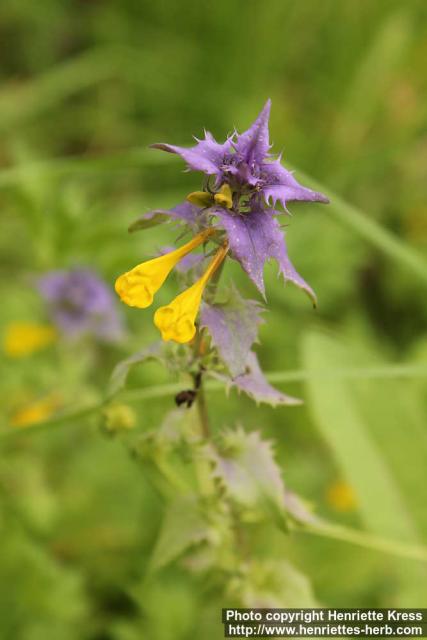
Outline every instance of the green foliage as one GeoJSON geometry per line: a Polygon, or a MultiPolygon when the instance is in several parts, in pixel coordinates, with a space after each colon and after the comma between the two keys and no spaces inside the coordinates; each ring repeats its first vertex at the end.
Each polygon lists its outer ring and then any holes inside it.
{"type": "Polygon", "coordinates": [[[247,434],[241,428],[234,431],[229,431],[222,434],[219,453],[213,452],[213,460],[215,464],[215,474],[224,487],[226,492],[238,505],[252,509],[261,509],[276,520],[279,526],[286,528],[285,507],[285,491],[280,469],[274,459],[271,442],[262,441],[260,434],[256,432],[247,434]]]}
{"type": "MultiPolygon", "coordinates": [[[[146,147],[157,140],[186,145],[206,127],[221,139],[235,126],[247,126],[267,97],[271,95],[273,152],[285,149],[284,163],[297,167],[296,178],[327,193],[332,203],[321,210],[292,203],[293,218],[284,218],[290,257],[320,298],[317,312],[266,268],[269,320],[260,327],[259,361],[268,374],[266,382],[304,399],[299,408],[255,406],[250,396],[224,393],[224,379],[211,349],[202,356],[217,378],[204,384],[210,428],[210,446],[200,430],[198,407],[174,409],[174,396],[189,389],[201,363],[186,347],[146,350],[158,337],[148,312],[120,307],[128,330],[124,343],[108,347],[87,340],[76,345],[60,341],[19,361],[1,357],[0,578],[2,589],[0,637],[57,640],[180,640],[221,638],[220,608],[227,605],[257,606],[416,606],[425,602],[427,529],[426,342],[426,152],[423,136],[426,126],[426,8],[424,0],[360,2],[218,2],[205,7],[193,2],[80,2],[5,0],[0,7],[0,127],[2,134],[0,269],[1,334],[12,321],[48,323],[48,315],[34,288],[34,277],[50,269],[91,266],[112,286],[117,275],[176,241],[179,231],[158,215],[144,220],[144,211],[175,205],[200,186],[199,177],[182,172],[179,160],[146,147]],[[37,426],[19,429],[10,425],[16,412],[52,394],[58,401],[57,411],[37,426]],[[337,499],[336,486],[351,488],[354,502],[337,499]]],[[[223,277],[226,283],[232,278],[245,300],[257,294],[235,265],[228,264],[223,277]]],[[[158,296],[159,307],[177,294],[177,284],[170,279],[158,296]]]]}
{"type": "MultiPolygon", "coordinates": [[[[417,485],[427,465],[425,434],[407,412],[402,410],[402,403],[408,402],[404,392],[395,382],[383,382],[379,385],[367,384],[363,379],[359,382],[335,381],[332,386],[327,377],[313,377],[308,383],[309,401],[315,422],[321,430],[346,478],[356,492],[360,513],[366,527],[375,533],[386,535],[397,540],[420,541],[420,534],[411,513],[416,513],[413,508],[408,512],[407,506],[413,499],[416,486],[408,486],[409,477],[406,471],[401,475],[398,471],[408,460],[419,465],[417,485]],[[399,437],[404,423],[405,427],[404,437],[399,437]],[[392,459],[388,460],[388,454],[392,453],[392,459]],[[405,497],[405,484],[408,492],[405,497]],[[411,437],[411,429],[415,430],[411,437]],[[399,485],[400,477],[403,482],[399,485]]],[[[332,368],[340,369],[348,362],[376,361],[372,352],[363,358],[363,349],[345,348],[336,340],[324,334],[313,332],[305,337],[304,358],[307,369],[314,372],[321,369],[326,360],[332,368]]],[[[405,567],[403,590],[409,590],[409,596],[402,592],[402,599],[407,602],[422,602],[425,597],[425,569],[412,567],[410,571],[405,567]]]]}
{"type": "Polygon", "coordinates": [[[83,633],[87,620],[87,606],[82,579],[78,572],[64,566],[41,547],[36,540],[23,532],[12,514],[3,512],[2,517],[7,516],[8,527],[3,523],[0,534],[2,547],[0,569],[3,585],[13,585],[13,589],[4,589],[0,610],[2,623],[2,633],[3,637],[41,638],[67,640],[75,637],[79,633],[83,633]]]}
{"type": "Polygon", "coordinates": [[[109,386],[109,395],[113,396],[116,394],[125,386],[127,378],[131,369],[135,366],[150,360],[154,360],[165,363],[164,346],[161,342],[157,342],[119,362],[115,367],[112,373],[109,386]]]}
{"type": "Polygon", "coordinates": [[[156,543],[151,559],[151,569],[155,570],[165,566],[178,557],[192,546],[207,540],[209,536],[209,530],[201,512],[200,507],[195,496],[187,496],[183,497],[179,497],[169,505],[165,513],[163,526],[156,543]]]}
{"type": "Polygon", "coordinates": [[[169,221],[170,219],[168,215],[163,213],[155,213],[154,215],[147,218],[143,216],[139,218],[129,225],[128,230],[131,234],[137,231],[145,230],[165,223],[169,221]]]}
{"type": "Polygon", "coordinates": [[[310,608],[319,606],[312,592],[308,579],[287,562],[271,562],[257,562],[249,563],[243,567],[241,574],[231,582],[229,596],[233,601],[237,598],[245,607],[254,607],[269,608],[280,607],[285,602],[287,608],[300,607],[310,608]]]}

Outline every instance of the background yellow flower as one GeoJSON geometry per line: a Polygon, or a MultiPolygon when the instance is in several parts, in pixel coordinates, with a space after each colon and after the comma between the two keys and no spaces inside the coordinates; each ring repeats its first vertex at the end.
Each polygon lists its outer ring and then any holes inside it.
{"type": "Polygon", "coordinates": [[[6,327],[3,338],[3,350],[9,357],[18,358],[30,355],[35,352],[44,348],[53,342],[57,336],[55,329],[48,325],[39,324],[28,322],[13,322],[6,327]]]}

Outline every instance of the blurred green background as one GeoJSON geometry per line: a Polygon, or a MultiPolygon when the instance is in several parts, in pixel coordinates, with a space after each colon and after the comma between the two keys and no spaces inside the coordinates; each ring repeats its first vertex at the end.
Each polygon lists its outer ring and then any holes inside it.
{"type": "MultiPolygon", "coordinates": [[[[174,205],[201,185],[198,174],[183,173],[181,160],[146,148],[155,141],[187,145],[206,128],[220,140],[236,126],[241,131],[251,123],[268,97],[272,98],[271,136],[276,152],[284,151],[284,162],[314,178],[332,197],[329,207],[293,204],[287,240],[292,261],[318,294],[319,308],[314,312],[303,295],[277,279],[274,266],[267,268],[268,311],[257,353],[268,372],[297,372],[277,386],[306,400],[302,408],[256,408],[248,398],[209,392],[209,412],[215,430],[240,423],[274,440],[285,482],[327,518],[391,540],[427,546],[426,322],[427,246],[427,6],[425,1],[293,0],[190,2],[132,0],[2,1],[0,5],[0,90],[1,330],[16,322],[46,322],[46,311],[33,286],[32,278],[51,269],[82,265],[92,267],[112,285],[116,276],[174,240],[173,232],[162,227],[129,236],[126,228],[142,211],[174,205]]],[[[22,359],[1,358],[0,398],[3,409],[0,511],[0,638],[22,639],[159,640],[222,637],[219,607],[233,604],[216,585],[185,571],[178,562],[147,579],[147,563],[159,533],[163,506],[121,440],[104,437],[99,414],[32,431],[10,426],[12,414],[28,401],[53,395],[70,411],[101,398],[115,363],[158,337],[149,313],[122,308],[129,332],[120,346],[58,343],[22,359]]],[[[311,582],[317,601],[333,607],[426,606],[426,564],[330,539],[297,534],[287,537],[268,525],[251,530],[253,553],[276,562],[289,559],[311,582]]],[[[155,428],[174,398],[133,402],[138,431],[155,428]]],[[[167,380],[160,368],[152,364],[136,369],[129,382],[135,389],[167,380]]],[[[258,294],[237,267],[226,269],[249,298],[258,294]]],[[[167,302],[177,289],[172,279],[159,294],[159,303],[167,302]]]]}

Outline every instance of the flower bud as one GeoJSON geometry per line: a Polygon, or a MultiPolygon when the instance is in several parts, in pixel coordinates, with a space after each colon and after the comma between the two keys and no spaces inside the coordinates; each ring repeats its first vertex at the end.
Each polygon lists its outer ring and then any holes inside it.
{"type": "Polygon", "coordinates": [[[133,409],[126,404],[118,403],[114,403],[109,405],[103,410],[102,415],[103,418],[102,427],[109,435],[114,435],[120,432],[132,430],[136,425],[136,415],[133,409]]]}

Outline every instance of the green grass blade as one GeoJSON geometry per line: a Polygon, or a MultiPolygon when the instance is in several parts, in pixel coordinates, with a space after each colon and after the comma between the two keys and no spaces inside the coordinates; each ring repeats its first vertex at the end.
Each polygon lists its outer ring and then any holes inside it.
{"type": "Polygon", "coordinates": [[[0,93],[0,132],[5,133],[15,130],[18,125],[20,126],[44,112],[60,104],[71,96],[123,72],[130,57],[130,52],[125,49],[117,49],[109,47],[92,49],[60,64],[32,79],[12,87],[5,86],[0,93]]]}
{"type": "MultiPolygon", "coordinates": [[[[402,487],[384,450],[367,423],[363,409],[353,389],[355,383],[344,378],[332,380],[315,376],[307,380],[308,406],[314,421],[330,449],[343,475],[355,490],[359,506],[359,512],[366,528],[373,534],[393,539],[402,542],[419,544],[419,533],[402,487]]],[[[303,360],[306,368],[314,372],[322,369],[327,362],[331,367],[344,368],[346,363],[354,361],[354,354],[351,349],[346,349],[334,338],[313,330],[305,336],[303,347],[303,360]]],[[[425,575],[420,573],[417,567],[400,567],[395,569],[400,574],[401,586],[400,602],[408,604],[412,598],[425,598],[425,575]]],[[[372,410],[376,402],[374,388],[369,399],[372,410]]],[[[389,404],[399,403],[399,397],[390,395],[389,404]]],[[[381,409],[376,420],[382,420],[381,409]]]]}
{"type": "MultiPolygon", "coordinates": [[[[314,370],[293,370],[266,373],[268,381],[275,383],[299,382],[318,379],[323,380],[329,380],[380,379],[390,379],[427,377],[427,366],[421,365],[385,365],[373,367],[349,367],[321,368],[314,370]]],[[[36,434],[64,424],[75,422],[99,412],[103,407],[106,401],[102,400],[86,407],[81,407],[76,410],[62,414],[37,424],[25,430],[5,428],[0,434],[0,439],[8,440],[28,434],[36,434]]],[[[119,394],[121,400],[131,403],[136,403],[148,400],[170,396],[182,390],[182,383],[171,383],[151,386],[141,389],[125,390],[119,394]]],[[[217,381],[207,381],[206,390],[210,392],[215,392],[224,389],[224,384],[217,381]]]]}
{"type": "Polygon", "coordinates": [[[395,262],[411,272],[427,284],[427,261],[415,251],[361,210],[347,202],[337,194],[297,169],[297,177],[306,185],[325,194],[330,200],[330,204],[325,207],[324,211],[334,217],[342,224],[356,233],[395,262]]]}
{"type": "MultiPolygon", "coordinates": [[[[359,410],[354,400],[347,380],[335,378],[333,384],[326,378],[315,376],[307,380],[308,405],[316,424],[332,451],[342,471],[356,491],[360,507],[360,512],[365,523],[371,530],[379,534],[392,534],[407,540],[412,540],[415,534],[413,524],[407,516],[400,493],[382,455],[365,426],[359,410]]],[[[329,336],[313,331],[305,336],[303,347],[303,360],[306,368],[314,372],[323,368],[326,363],[338,368],[344,367],[347,359],[345,349],[329,336]]]]}
{"type": "Polygon", "coordinates": [[[298,531],[336,540],[359,546],[363,548],[370,549],[383,553],[422,562],[427,564],[427,547],[420,545],[412,545],[371,534],[344,526],[324,521],[319,521],[297,529],[298,531]]]}

